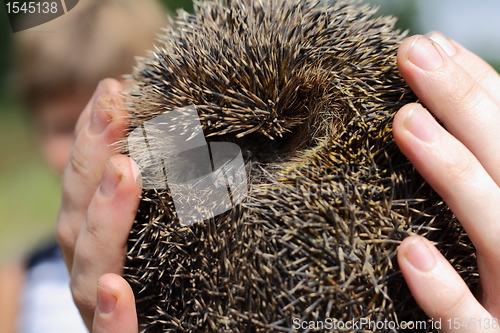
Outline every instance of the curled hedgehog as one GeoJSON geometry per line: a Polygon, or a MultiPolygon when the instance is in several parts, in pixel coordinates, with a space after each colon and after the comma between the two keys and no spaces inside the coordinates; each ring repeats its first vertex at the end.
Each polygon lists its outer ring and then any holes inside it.
{"type": "MultiPolygon", "coordinates": [[[[395,19],[375,16],[374,8],[351,1],[293,0],[216,0],[198,3],[193,14],[180,12],[176,21],[164,31],[159,45],[149,58],[141,59],[132,78],[133,86],[130,90],[130,136],[122,143],[123,151],[134,158],[143,172],[144,186],[140,205],[130,237],[124,276],[134,289],[142,332],[289,332],[294,330],[294,317],[304,321],[320,321],[329,318],[343,322],[360,320],[401,322],[429,320],[413,300],[396,263],[396,250],[402,239],[411,234],[420,234],[434,241],[472,289],[478,282],[474,248],[453,214],[442,200],[421,177],[396,146],[391,129],[393,117],[398,108],[417,99],[396,70],[396,51],[405,35],[393,29],[395,19]],[[150,149],[154,146],[163,151],[175,150],[175,139],[187,142],[200,134],[187,122],[189,110],[195,111],[204,144],[213,148],[224,143],[238,147],[242,156],[245,176],[236,190],[246,194],[216,214],[203,214],[202,207],[213,193],[208,190],[175,197],[173,187],[214,170],[192,170],[199,160],[200,150],[154,159],[150,149]],[[148,123],[163,115],[173,122],[143,144],[140,139],[148,123]],[[191,215],[198,213],[199,222],[184,223],[179,211],[178,201],[191,203],[191,215]]],[[[374,327],[365,327],[363,331],[381,331],[374,327]]],[[[234,156],[233,152],[219,149],[224,154],[234,156]]]]}

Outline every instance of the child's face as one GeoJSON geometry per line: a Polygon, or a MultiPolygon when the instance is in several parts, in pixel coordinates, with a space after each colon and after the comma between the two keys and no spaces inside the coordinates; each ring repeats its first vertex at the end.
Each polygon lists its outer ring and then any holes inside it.
{"type": "Polygon", "coordinates": [[[41,150],[44,158],[49,164],[58,174],[62,174],[68,159],[74,137],[74,130],[76,123],[90,96],[76,95],[66,95],[45,104],[36,111],[36,122],[40,136],[41,150]]]}

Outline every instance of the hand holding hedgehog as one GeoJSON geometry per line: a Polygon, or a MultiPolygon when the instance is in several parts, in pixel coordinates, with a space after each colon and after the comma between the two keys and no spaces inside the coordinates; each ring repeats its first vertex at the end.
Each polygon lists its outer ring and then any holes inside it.
{"type": "Polygon", "coordinates": [[[499,151],[500,139],[498,128],[500,121],[500,77],[488,64],[455,42],[438,33],[431,33],[428,38],[420,36],[411,37],[400,46],[398,57],[398,65],[403,77],[420,99],[446,127],[447,131],[435,121],[431,115],[418,104],[410,104],[400,110],[394,120],[394,135],[399,147],[422,175],[447,203],[467,232],[477,250],[477,259],[481,282],[477,300],[444,257],[426,240],[420,237],[410,237],[402,243],[398,252],[398,262],[415,299],[429,316],[436,319],[461,318],[465,320],[471,318],[500,318],[500,307],[498,303],[500,272],[498,239],[500,239],[497,206],[500,201],[500,155],[499,151]]]}
{"type": "MultiPolygon", "coordinates": [[[[425,178],[446,201],[468,232],[477,250],[477,256],[481,277],[481,287],[477,300],[446,259],[424,237],[412,236],[404,240],[398,252],[399,265],[416,300],[428,315],[434,319],[463,318],[491,318],[500,316],[500,309],[495,301],[499,293],[498,230],[496,203],[500,202],[499,133],[494,125],[500,123],[500,76],[482,60],[456,43],[436,32],[427,37],[415,36],[403,41],[398,54],[398,65],[402,75],[421,100],[450,131],[444,130],[420,104],[408,104],[400,110],[394,120],[394,134],[400,148],[425,178]]],[[[104,147],[118,139],[124,124],[119,116],[121,99],[115,94],[122,89],[116,81],[104,81],[83,113],[77,127],[77,138],[64,180],[64,197],[58,224],[58,236],[71,272],[73,295],[89,328],[94,320],[94,332],[138,332],[133,295],[125,281],[117,275],[107,274],[100,278],[98,303],[95,286],[100,275],[106,273],[121,273],[127,236],[137,207],[139,190],[134,181],[133,170],[126,157],[114,155],[104,147]],[[103,119],[102,104],[110,106],[110,100],[115,104],[107,118],[103,119]],[[81,165],[87,166],[91,171],[83,172],[81,165]],[[110,158],[109,166],[104,162],[110,158]]]]}
{"type": "MultiPolygon", "coordinates": [[[[80,116],[75,131],[75,139],[69,162],[66,167],[63,177],[63,196],[57,223],[57,236],[67,266],[71,276],[71,287],[74,299],[87,326],[91,328],[98,293],[101,306],[96,308],[100,314],[108,312],[112,309],[113,298],[108,292],[118,286],[124,287],[112,277],[103,276],[103,282],[96,288],[98,278],[105,273],[122,273],[128,233],[135,216],[139,200],[140,189],[135,182],[134,171],[127,157],[117,154],[110,145],[122,137],[126,124],[123,114],[124,107],[122,97],[118,94],[123,89],[120,83],[112,79],[106,79],[100,83],[94,95],[80,116]]],[[[113,317],[119,320],[110,332],[127,332],[125,327],[134,327],[134,315],[121,318],[113,317]],[[123,324],[123,329],[117,326],[123,324]]],[[[135,313],[133,299],[128,299],[124,296],[126,291],[121,290],[114,293],[121,297],[118,306],[127,301],[124,307],[130,306],[129,313],[135,313]]],[[[99,322],[101,327],[106,327],[106,315],[99,322]]]]}

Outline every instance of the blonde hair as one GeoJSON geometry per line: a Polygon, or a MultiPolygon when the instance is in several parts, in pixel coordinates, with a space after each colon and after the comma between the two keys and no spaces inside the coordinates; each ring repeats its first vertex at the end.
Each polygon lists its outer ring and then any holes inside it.
{"type": "Polygon", "coordinates": [[[134,56],[146,55],[146,50],[152,49],[157,34],[167,21],[167,12],[153,0],[83,0],[72,10],[65,15],[43,25],[16,34],[15,41],[17,56],[18,79],[22,93],[31,109],[35,109],[45,102],[70,93],[84,93],[90,95],[100,80],[106,77],[120,78],[124,74],[130,73],[135,63],[134,56]]]}

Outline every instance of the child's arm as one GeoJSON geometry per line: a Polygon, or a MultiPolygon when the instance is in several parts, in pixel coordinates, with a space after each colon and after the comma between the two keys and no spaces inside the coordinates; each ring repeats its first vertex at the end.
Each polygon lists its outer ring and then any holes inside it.
{"type": "Polygon", "coordinates": [[[16,261],[7,264],[0,268],[0,332],[5,333],[17,333],[18,316],[20,311],[21,293],[25,278],[25,270],[23,265],[20,261],[16,261]]]}

